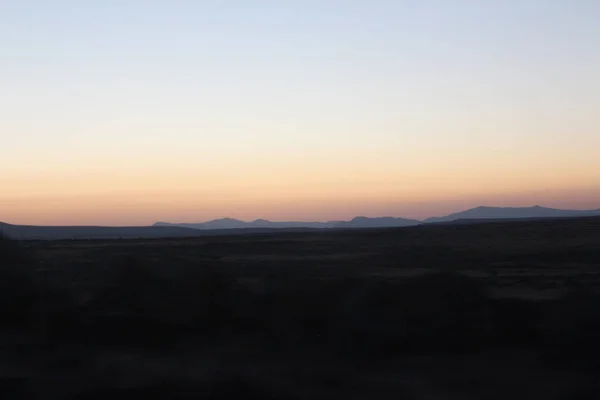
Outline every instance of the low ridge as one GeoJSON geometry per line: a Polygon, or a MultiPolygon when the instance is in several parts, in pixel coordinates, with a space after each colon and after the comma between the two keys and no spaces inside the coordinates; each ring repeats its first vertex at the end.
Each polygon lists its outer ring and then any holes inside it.
{"type": "Polygon", "coordinates": [[[249,222],[231,218],[222,218],[200,223],[180,223],[158,222],[152,226],[130,227],[76,226],[35,226],[13,225],[0,221],[0,233],[19,239],[78,239],[145,238],[197,236],[224,234],[264,232],[283,230],[302,231],[316,229],[335,229],[405,227],[434,223],[470,224],[499,220],[508,221],[522,219],[563,218],[600,216],[600,209],[590,210],[563,210],[544,207],[537,205],[530,207],[497,207],[481,206],[440,217],[434,217],[421,221],[414,219],[391,217],[392,216],[374,217],[358,216],[348,221],[307,222],[297,221],[271,221],[264,219],[259,219],[249,222]]]}

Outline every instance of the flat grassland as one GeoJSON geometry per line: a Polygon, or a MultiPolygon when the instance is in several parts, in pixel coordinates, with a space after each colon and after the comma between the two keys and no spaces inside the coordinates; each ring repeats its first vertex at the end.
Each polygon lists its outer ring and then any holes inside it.
{"type": "Polygon", "coordinates": [[[85,240],[30,242],[26,243],[41,259],[50,263],[59,263],[61,268],[95,267],[108,261],[131,256],[150,265],[168,268],[169,264],[190,263],[218,265],[219,269],[242,281],[261,283],[267,277],[325,279],[334,279],[344,277],[384,277],[392,279],[421,274],[440,269],[464,273],[488,285],[489,289],[501,296],[552,297],[575,285],[600,286],[600,218],[582,218],[517,222],[500,222],[463,225],[436,225],[402,228],[304,232],[300,233],[262,234],[186,238],[123,240],[85,240]]]}
{"type": "Polygon", "coordinates": [[[406,228],[314,231],[169,239],[32,241],[19,243],[19,252],[27,257],[6,258],[5,266],[27,264],[29,275],[18,277],[3,271],[12,280],[1,297],[21,313],[2,317],[6,355],[3,373],[6,390],[27,391],[29,398],[121,398],[140,395],[147,398],[272,398],[415,399],[598,398],[600,386],[597,382],[600,326],[600,218],[429,225],[406,228]],[[19,294],[28,290],[37,301],[25,300],[19,294]]]}

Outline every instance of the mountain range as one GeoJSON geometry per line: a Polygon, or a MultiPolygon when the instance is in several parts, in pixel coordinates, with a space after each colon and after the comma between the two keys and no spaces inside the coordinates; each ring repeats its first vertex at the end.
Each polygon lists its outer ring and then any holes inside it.
{"type": "Polygon", "coordinates": [[[429,223],[450,222],[458,220],[498,220],[507,219],[558,218],[575,217],[600,216],[600,209],[590,210],[565,210],[549,208],[539,206],[527,207],[491,207],[481,206],[464,211],[447,215],[447,216],[428,218],[422,222],[429,223]]]}
{"type": "Polygon", "coordinates": [[[388,227],[403,227],[431,223],[451,222],[461,220],[503,220],[529,218],[556,218],[571,217],[600,216],[600,209],[592,210],[565,210],[549,208],[539,206],[527,207],[493,207],[482,206],[440,217],[433,217],[422,220],[388,217],[382,217],[372,218],[360,216],[348,221],[306,222],[274,222],[262,219],[249,222],[228,218],[219,219],[198,223],[177,223],[157,222],[153,226],[170,227],[181,227],[204,230],[221,229],[266,228],[365,228],[388,227]]]}
{"type": "Polygon", "coordinates": [[[382,227],[401,227],[419,225],[421,221],[413,219],[386,217],[371,218],[359,216],[349,221],[306,222],[293,221],[281,222],[276,222],[260,219],[249,222],[228,218],[217,219],[206,222],[196,223],[180,223],[176,224],[164,222],[158,222],[153,225],[156,227],[180,227],[203,230],[224,229],[268,228],[312,228],[316,229],[335,228],[359,228],[382,227]]]}
{"type": "Polygon", "coordinates": [[[22,240],[60,240],[83,239],[128,239],[151,238],[190,237],[239,234],[266,233],[286,231],[304,232],[315,230],[310,228],[257,228],[239,229],[233,228],[211,229],[197,229],[174,226],[137,226],[121,227],[99,226],[48,226],[16,225],[0,222],[0,234],[4,234],[12,238],[22,240]]]}
{"type": "Polygon", "coordinates": [[[225,218],[197,223],[178,223],[158,222],[151,226],[129,227],[83,226],[39,226],[13,225],[0,222],[0,232],[18,239],[94,239],[178,237],[235,234],[244,233],[264,233],[278,231],[309,231],[317,229],[383,228],[388,227],[407,227],[425,224],[448,223],[462,224],[495,221],[506,221],[523,219],[558,218],[600,216],[600,209],[590,210],[563,210],[538,206],[530,207],[490,207],[483,206],[439,217],[433,217],[423,220],[389,217],[372,218],[360,216],[348,221],[304,222],[295,221],[277,222],[260,219],[249,222],[230,218],[225,218]]]}

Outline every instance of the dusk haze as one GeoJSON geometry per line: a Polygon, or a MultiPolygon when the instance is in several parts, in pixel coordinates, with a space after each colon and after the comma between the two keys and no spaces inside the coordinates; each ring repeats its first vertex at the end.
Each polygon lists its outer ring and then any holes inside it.
{"type": "Polygon", "coordinates": [[[600,209],[600,1],[508,0],[380,0],[370,1],[338,0],[258,1],[25,0],[0,2],[0,222],[29,225],[151,225],[157,221],[198,222],[227,217],[250,221],[261,218],[273,221],[317,221],[350,220],[355,216],[427,219],[481,206],[506,207],[541,206],[572,210],[600,209]]]}

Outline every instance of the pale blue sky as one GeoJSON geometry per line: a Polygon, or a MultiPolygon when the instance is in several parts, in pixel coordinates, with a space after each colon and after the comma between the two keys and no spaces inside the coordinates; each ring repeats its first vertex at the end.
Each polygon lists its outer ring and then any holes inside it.
{"type": "MultiPolygon", "coordinates": [[[[115,194],[133,201],[150,193],[170,191],[210,211],[189,214],[190,219],[232,214],[217,203],[256,189],[264,192],[270,202],[307,192],[305,219],[323,217],[315,205],[341,201],[365,186],[394,207],[379,208],[377,201],[366,199],[347,213],[369,212],[411,216],[422,212],[405,202],[426,198],[431,202],[472,196],[478,203],[487,192],[491,203],[499,193],[511,195],[540,181],[535,190],[562,190],[571,186],[586,192],[600,187],[600,29],[600,0],[432,0],[388,1],[280,0],[264,1],[20,0],[0,2],[0,186],[0,205],[9,210],[0,219],[54,220],[54,209],[40,210],[50,197],[72,203],[79,197],[115,194]],[[25,197],[34,214],[21,209],[25,197]],[[140,182],[144,176],[155,176],[155,182],[140,182]],[[497,190],[488,186],[495,180],[501,183],[497,190]]],[[[177,197],[130,219],[139,222],[169,218],[168,207],[178,208],[177,197]]],[[[96,222],[82,207],[78,222],[96,222]]],[[[102,203],[107,215],[119,205],[102,203]]],[[[240,211],[239,217],[269,217],[261,215],[240,211]]],[[[244,209],[243,195],[236,209],[244,209]]],[[[287,216],[283,207],[276,216],[287,216]]],[[[285,205],[292,210],[303,205],[285,205]]]]}

